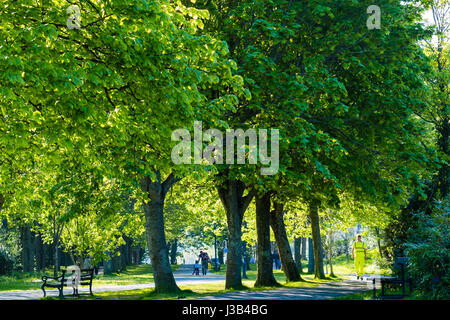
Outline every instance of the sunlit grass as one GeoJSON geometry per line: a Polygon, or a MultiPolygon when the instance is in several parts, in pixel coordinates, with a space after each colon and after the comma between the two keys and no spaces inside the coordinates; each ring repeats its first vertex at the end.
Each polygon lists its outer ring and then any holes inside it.
{"type": "MultiPolygon", "coordinates": [[[[345,256],[347,255],[342,255],[337,257],[333,258],[333,272],[337,274],[354,274],[355,272],[354,261],[351,257],[351,255],[345,256]]],[[[364,272],[366,274],[391,274],[391,270],[382,269],[376,264],[375,256],[378,255],[377,249],[369,249],[367,253],[367,259],[365,263],[364,272]]]]}
{"type": "MultiPolygon", "coordinates": [[[[128,266],[124,271],[117,273],[113,273],[108,275],[104,275],[98,276],[94,279],[93,284],[95,286],[124,285],[139,284],[153,283],[154,281],[152,266],[148,264],[144,264],[142,265],[128,266]]],[[[181,266],[177,265],[171,265],[172,271],[176,270],[181,266]]]]}
{"type": "MultiPolygon", "coordinates": [[[[367,291],[359,292],[347,295],[335,297],[333,300],[374,300],[373,295],[373,290],[369,290],[367,291]]],[[[413,291],[411,296],[407,296],[401,299],[402,300],[419,300],[424,298],[419,295],[419,292],[415,291],[413,291]]],[[[381,294],[381,289],[377,289],[376,291],[376,295],[377,299],[381,294]]]]}
{"type": "MultiPolygon", "coordinates": [[[[139,289],[133,290],[103,292],[95,293],[95,297],[83,296],[78,299],[125,300],[148,300],[146,299],[157,300],[186,299],[198,298],[205,296],[222,294],[237,291],[247,291],[249,292],[265,290],[271,290],[283,288],[313,287],[325,282],[336,281],[340,281],[343,279],[339,277],[320,279],[314,279],[314,275],[308,274],[302,274],[302,281],[296,282],[291,282],[287,283],[284,273],[280,270],[274,270],[275,279],[279,282],[280,286],[264,287],[254,288],[257,273],[253,264],[251,270],[247,271],[247,275],[248,279],[243,279],[243,288],[238,290],[225,290],[225,280],[204,284],[198,284],[180,285],[181,292],[175,293],[167,293],[163,294],[154,292],[156,291],[152,288],[139,289]]],[[[218,274],[225,274],[225,270],[221,270],[218,274]]],[[[52,297],[51,299],[56,299],[52,297]]]]}
{"type": "MultiPolygon", "coordinates": [[[[107,286],[139,284],[153,283],[154,282],[152,266],[148,264],[144,264],[142,265],[128,266],[124,271],[107,275],[94,276],[93,287],[107,286]]],[[[53,276],[53,269],[48,269],[43,273],[26,273],[16,272],[9,276],[0,276],[0,292],[10,291],[31,290],[40,290],[43,283],[41,279],[44,274],[46,275],[53,276]]],[[[171,267],[173,271],[178,269],[180,265],[172,265],[171,267]]]]}
{"type": "MultiPolygon", "coordinates": [[[[154,281],[151,265],[145,264],[144,265],[128,266],[123,272],[106,275],[96,276],[93,282],[94,291],[95,293],[95,287],[121,285],[146,284],[155,282],[154,281]]],[[[348,277],[339,274],[354,274],[354,264],[351,258],[347,259],[345,255],[334,258],[333,264],[333,270],[337,277],[333,278],[329,277],[323,280],[315,280],[313,275],[306,274],[307,268],[307,262],[303,260],[303,272],[301,276],[304,281],[300,282],[286,283],[286,279],[284,273],[280,270],[274,270],[275,279],[284,287],[313,286],[325,282],[342,280],[348,277]]],[[[37,273],[24,273],[16,272],[10,276],[0,276],[0,291],[10,291],[40,289],[42,284],[41,278],[43,274],[37,273]]],[[[181,286],[182,290],[192,290],[193,294],[186,291],[186,295],[195,297],[199,295],[224,293],[224,281],[215,283],[197,285],[181,286]]],[[[248,279],[243,279],[243,285],[249,290],[259,290],[268,288],[253,288],[257,273],[255,264],[250,264],[251,270],[247,271],[247,275],[248,279]]],[[[376,265],[370,250],[366,264],[365,273],[370,274],[382,274],[389,273],[389,270],[380,270],[376,265]]],[[[125,295],[122,291],[119,295],[125,298],[135,295],[134,298],[143,296],[143,292],[147,292],[149,298],[159,299],[155,293],[149,293],[154,289],[141,289],[146,291],[137,291],[133,290],[125,295]]],[[[219,272],[209,271],[210,273],[219,274],[225,276],[227,267],[222,265],[219,272]]],[[[98,297],[112,297],[115,295],[111,292],[97,293],[98,297]]],[[[48,275],[52,275],[53,271],[49,269],[44,272],[48,275]]],[[[172,270],[179,268],[179,265],[173,265],[172,270]]],[[[171,298],[179,298],[177,295],[171,298]]]]}
{"type": "MultiPolygon", "coordinates": [[[[15,272],[10,275],[4,275],[0,276],[0,292],[10,291],[25,290],[36,290],[41,288],[42,283],[41,279],[44,273],[29,273],[15,272]]],[[[46,274],[52,275],[51,270],[46,274]]]]}

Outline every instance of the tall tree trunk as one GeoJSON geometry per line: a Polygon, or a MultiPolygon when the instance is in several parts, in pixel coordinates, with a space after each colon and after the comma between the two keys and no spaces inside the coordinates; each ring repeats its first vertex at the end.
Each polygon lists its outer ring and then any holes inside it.
{"type": "Polygon", "coordinates": [[[177,264],[177,256],[178,240],[176,239],[171,242],[170,259],[170,263],[174,265],[177,264]]]}
{"type": "Polygon", "coordinates": [[[287,282],[300,281],[302,280],[293,258],[289,242],[286,231],[284,222],[284,218],[283,205],[278,203],[274,203],[275,209],[271,212],[270,219],[270,223],[275,236],[276,241],[280,257],[287,282]]]}
{"type": "Polygon", "coordinates": [[[127,250],[128,254],[127,255],[128,259],[127,261],[127,265],[132,265],[133,263],[133,241],[132,239],[127,237],[127,250]]]}
{"type": "Polygon", "coordinates": [[[383,251],[381,245],[380,232],[378,227],[373,228],[375,229],[375,233],[377,242],[377,246],[379,251],[380,257],[383,258],[383,251]]]}
{"type": "Polygon", "coordinates": [[[34,258],[35,254],[34,241],[34,235],[31,231],[29,225],[28,225],[21,227],[21,232],[22,254],[22,262],[23,272],[33,272],[34,270],[34,258]]]}
{"type": "Polygon", "coordinates": [[[0,193],[0,209],[2,209],[3,205],[5,201],[5,200],[4,196],[0,193]]]}
{"type": "Polygon", "coordinates": [[[302,238],[295,238],[294,241],[294,259],[296,266],[299,271],[300,275],[302,272],[302,267],[301,258],[302,258],[301,254],[301,250],[302,238]]]}
{"type": "Polygon", "coordinates": [[[247,242],[245,241],[244,240],[244,245],[246,249],[246,253],[244,257],[245,261],[246,271],[252,270],[251,269],[250,265],[251,255],[249,253],[249,251],[250,247],[249,247],[247,242]]]}
{"type": "Polygon", "coordinates": [[[58,276],[59,266],[59,251],[58,244],[56,243],[54,243],[54,273],[54,277],[56,277],[58,276]]]}
{"type": "Polygon", "coordinates": [[[41,234],[36,234],[35,237],[36,260],[36,270],[40,272],[44,270],[44,245],[42,239],[41,234]]]}
{"type": "Polygon", "coordinates": [[[273,286],[278,285],[273,274],[273,269],[271,253],[270,234],[270,211],[271,203],[270,194],[267,193],[260,197],[259,196],[255,196],[256,210],[257,248],[257,278],[254,287],[273,286]]]}
{"type": "Polygon", "coordinates": [[[332,255],[333,237],[333,232],[330,230],[329,229],[328,236],[328,260],[330,267],[330,276],[334,277],[333,267],[332,260],[332,255]]]}
{"type": "Polygon", "coordinates": [[[168,255],[168,250],[165,236],[163,211],[164,207],[164,202],[167,192],[177,180],[171,173],[165,181],[161,183],[161,177],[158,171],[156,181],[152,181],[148,175],[141,180],[141,187],[142,191],[146,192],[148,199],[143,202],[144,213],[145,217],[145,225],[147,240],[153,272],[155,284],[155,291],[159,293],[172,292],[176,292],[180,291],[175,281],[170,265],[168,255]]]}
{"type": "Polygon", "coordinates": [[[218,258],[219,264],[224,264],[224,248],[219,248],[218,251],[218,258]]]}
{"type": "Polygon", "coordinates": [[[318,207],[318,202],[313,200],[312,200],[309,206],[309,215],[311,223],[312,233],[312,237],[314,253],[314,270],[315,278],[321,279],[325,278],[323,267],[323,253],[321,241],[319,220],[318,207]]]}
{"type": "Polygon", "coordinates": [[[128,250],[127,241],[125,238],[125,244],[120,247],[120,269],[122,270],[126,268],[128,264],[128,250]]]}
{"type": "Polygon", "coordinates": [[[306,252],[307,242],[307,238],[303,237],[301,239],[301,258],[305,260],[306,258],[306,252]]]}
{"type": "MultiPolygon", "coordinates": [[[[449,142],[450,126],[448,112],[447,115],[443,118],[441,123],[438,127],[438,146],[440,150],[448,157],[450,155],[449,148],[449,142]]],[[[449,182],[449,168],[448,164],[443,164],[438,173],[438,184],[440,192],[440,198],[445,200],[448,196],[449,182]]],[[[448,110],[448,105],[444,105],[442,110],[448,110]]],[[[441,90],[444,91],[444,85],[441,90]]]]}
{"type": "Polygon", "coordinates": [[[52,260],[52,244],[44,243],[44,269],[53,265],[52,260]]]}
{"type": "Polygon", "coordinates": [[[138,258],[138,264],[140,264],[145,254],[145,248],[140,247],[139,249],[138,258]]]}
{"type": "MultiPolygon", "coordinates": [[[[84,258],[81,254],[77,256],[77,262],[76,264],[81,268],[79,269],[83,269],[85,268],[84,263],[84,258]]],[[[121,267],[120,259],[121,261],[120,255],[118,258],[118,268],[119,270],[123,269],[121,267]]],[[[65,261],[65,256],[62,252],[61,255],[61,256],[65,261]]]]}
{"type": "Polygon", "coordinates": [[[313,272],[314,274],[314,254],[313,243],[312,238],[308,238],[308,273],[312,274],[313,272]]]}
{"type": "Polygon", "coordinates": [[[245,196],[243,195],[246,188],[245,184],[238,180],[225,178],[217,188],[219,196],[221,200],[227,215],[228,233],[228,241],[227,264],[225,289],[237,289],[242,288],[242,278],[241,274],[242,260],[242,222],[244,214],[254,195],[254,191],[252,190],[245,196]]]}
{"type": "Polygon", "coordinates": [[[132,247],[131,250],[131,264],[133,265],[137,265],[138,257],[138,251],[136,247],[132,247]]]}

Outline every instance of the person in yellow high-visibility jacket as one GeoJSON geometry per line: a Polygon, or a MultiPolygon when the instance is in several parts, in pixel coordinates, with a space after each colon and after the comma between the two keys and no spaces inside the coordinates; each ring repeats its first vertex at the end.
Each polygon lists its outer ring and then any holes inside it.
{"type": "Polygon", "coordinates": [[[366,244],[362,241],[361,240],[361,235],[357,235],[357,242],[356,240],[353,244],[352,251],[352,257],[354,260],[357,277],[357,279],[359,279],[363,280],[362,273],[363,275],[365,260],[367,259],[366,244]]]}

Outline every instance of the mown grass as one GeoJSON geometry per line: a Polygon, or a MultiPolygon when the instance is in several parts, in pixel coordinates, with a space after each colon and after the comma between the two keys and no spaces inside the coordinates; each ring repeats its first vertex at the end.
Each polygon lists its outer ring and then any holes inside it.
{"type": "MultiPolygon", "coordinates": [[[[99,286],[122,285],[154,283],[152,267],[153,266],[146,264],[141,265],[129,266],[123,271],[106,275],[95,276],[93,283],[93,287],[99,286]]],[[[26,273],[16,272],[8,276],[0,276],[0,292],[10,291],[33,290],[41,289],[42,282],[41,278],[45,274],[53,277],[53,270],[49,269],[42,273],[26,273]]],[[[180,265],[172,265],[171,267],[173,271],[178,269],[180,265]]]]}
{"type": "MultiPolygon", "coordinates": [[[[183,290],[180,294],[160,295],[155,293],[153,289],[132,290],[128,291],[97,293],[95,297],[109,299],[176,299],[181,296],[188,298],[212,294],[219,294],[227,292],[224,288],[224,281],[222,282],[197,285],[179,286],[183,290]]],[[[96,276],[93,283],[95,293],[95,287],[103,286],[124,285],[153,283],[154,281],[151,265],[139,265],[135,266],[130,266],[121,272],[108,275],[96,276]]],[[[347,259],[345,255],[334,258],[333,264],[333,270],[337,277],[328,277],[323,280],[315,280],[313,276],[305,273],[307,270],[307,261],[302,261],[303,267],[302,282],[286,283],[286,279],[282,270],[274,270],[275,279],[284,287],[314,286],[324,282],[335,281],[341,280],[347,276],[341,274],[354,274],[354,264],[351,258],[347,259]]],[[[14,291],[21,290],[40,289],[42,283],[41,278],[43,274],[37,273],[21,273],[17,272],[10,276],[0,276],[0,291],[14,291]]],[[[389,274],[390,270],[381,270],[376,266],[374,250],[369,250],[366,264],[365,273],[370,274],[389,274]]],[[[266,288],[254,288],[254,283],[256,280],[256,264],[250,264],[251,270],[247,271],[247,275],[248,279],[243,279],[244,290],[255,290],[274,289],[274,287],[266,288]]],[[[226,267],[221,265],[221,270],[217,272],[209,271],[216,274],[225,275],[226,271],[226,267]]],[[[53,271],[49,269],[45,271],[47,275],[52,275],[53,271]]],[[[171,269],[175,270],[180,266],[174,265],[171,269]]]]}
{"type": "MultiPolygon", "coordinates": [[[[296,282],[291,282],[287,283],[284,274],[281,270],[274,270],[275,279],[279,282],[279,286],[264,287],[254,288],[257,273],[255,265],[251,265],[251,270],[247,271],[247,275],[248,279],[243,279],[243,287],[237,290],[225,289],[225,281],[216,282],[204,284],[199,284],[179,285],[181,291],[176,293],[156,293],[153,288],[119,291],[101,292],[95,293],[95,297],[87,296],[83,296],[74,299],[90,300],[94,299],[111,300],[163,300],[186,299],[191,299],[211,295],[215,295],[244,290],[250,292],[264,290],[270,290],[282,288],[313,287],[325,282],[336,281],[342,280],[342,278],[337,277],[318,280],[314,279],[314,275],[308,274],[302,274],[302,281],[296,282]]],[[[219,274],[226,274],[223,268],[221,271],[214,273],[219,274]]],[[[49,297],[45,299],[58,299],[55,297],[49,297]]]]}
{"type": "MultiPolygon", "coordinates": [[[[337,274],[354,274],[355,272],[354,261],[351,257],[351,255],[345,256],[347,255],[342,255],[337,257],[333,258],[333,272],[337,274]]],[[[376,258],[378,255],[378,249],[367,249],[367,259],[365,263],[364,272],[366,274],[379,274],[388,275],[392,273],[392,271],[387,269],[383,269],[378,266],[376,262],[376,258]]]]}
{"type": "MultiPolygon", "coordinates": [[[[153,283],[154,281],[152,266],[148,264],[141,265],[129,266],[126,269],[120,272],[106,275],[97,276],[92,285],[98,286],[121,285],[142,284],[149,283],[153,283]]],[[[176,271],[181,265],[171,265],[172,271],[176,271]]]]}
{"type": "MultiPolygon", "coordinates": [[[[0,292],[9,291],[27,290],[40,289],[42,284],[41,278],[45,273],[32,273],[14,272],[10,275],[4,275],[0,276],[0,292]]],[[[50,270],[46,274],[50,275],[54,274],[50,270]]]]}
{"type": "MultiPolygon", "coordinates": [[[[373,290],[370,290],[366,291],[337,297],[333,298],[333,300],[374,300],[373,295],[373,290]]],[[[399,300],[419,300],[423,299],[417,291],[413,291],[411,296],[407,296],[399,300]]],[[[378,300],[381,294],[381,289],[377,289],[376,292],[376,296],[378,300]]],[[[388,300],[387,298],[384,300],[388,300]]]]}

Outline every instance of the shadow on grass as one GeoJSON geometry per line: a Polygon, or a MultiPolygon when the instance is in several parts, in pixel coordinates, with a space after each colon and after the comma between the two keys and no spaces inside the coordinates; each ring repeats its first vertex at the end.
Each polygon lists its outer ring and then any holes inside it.
{"type": "MultiPolygon", "coordinates": [[[[342,280],[339,276],[329,276],[324,279],[314,279],[314,274],[301,273],[301,280],[297,281],[285,282],[286,279],[282,271],[276,270],[274,274],[278,284],[273,286],[253,287],[256,280],[256,270],[252,270],[247,273],[249,279],[243,279],[243,285],[232,289],[225,289],[225,281],[216,283],[180,285],[181,291],[170,293],[157,293],[154,288],[149,288],[120,291],[111,291],[95,293],[95,287],[94,290],[95,297],[83,296],[74,299],[87,300],[99,299],[104,300],[161,300],[184,299],[190,299],[208,296],[212,296],[227,293],[241,291],[253,292],[265,290],[274,290],[286,288],[313,287],[328,282],[334,282],[342,280]]],[[[127,272],[132,273],[132,277],[139,277],[139,275],[142,275],[141,281],[148,276],[149,266],[141,267],[137,266],[126,271],[122,272],[120,276],[124,278],[128,278],[127,272]]],[[[48,299],[59,299],[56,297],[49,297],[48,299]]],[[[72,299],[69,295],[66,299],[72,299]]],[[[114,278],[119,275],[110,277],[114,278]]],[[[138,280],[135,278],[132,280],[138,280]]]]}

